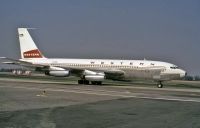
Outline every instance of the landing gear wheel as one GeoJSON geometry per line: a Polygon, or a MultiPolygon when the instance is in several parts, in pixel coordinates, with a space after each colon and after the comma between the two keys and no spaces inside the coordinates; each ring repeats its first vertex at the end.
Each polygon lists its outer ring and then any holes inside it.
{"type": "Polygon", "coordinates": [[[102,82],[101,81],[97,81],[97,85],[102,85],[102,82]]]}
{"type": "Polygon", "coordinates": [[[78,84],[83,84],[83,80],[78,80],[78,84]]]}
{"type": "Polygon", "coordinates": [[[95,81],[91,81],[92,86],[93,85],[96,85],[96,82],[95,81]]]}
{"type": "Polygon", "coordinates": [[[102,85],[102,82],[100,81],[91,81],[91,84],[96,85],[102,85]]]}
{"type": "Polygon", "coordinates": [[[163,88],[163,85],[160,81],[157,86],[159,88],[163,88]]]}
{"type": "Polygon", "coordinates": [[[84,80],[84,84],[87,85],[89,85],[89,81],[88,80],[84,80]]]}
{"type": "Polygon", "coordinates": [[[78,84],[83,84],[88,85],[89,83],[89,81],[87,80],[78,80],[78,84]]]}

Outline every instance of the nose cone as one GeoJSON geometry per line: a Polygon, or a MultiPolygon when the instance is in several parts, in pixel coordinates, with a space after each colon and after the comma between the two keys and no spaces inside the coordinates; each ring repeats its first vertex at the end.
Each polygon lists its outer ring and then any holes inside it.
{"type": "Polygon", "coordinates": [[[180,78],[182,78],[186,76],[187,74],[187,72],[181,69],[180,69],[179,73],[180,71],[179,75],[180,73],[180,78]]]}

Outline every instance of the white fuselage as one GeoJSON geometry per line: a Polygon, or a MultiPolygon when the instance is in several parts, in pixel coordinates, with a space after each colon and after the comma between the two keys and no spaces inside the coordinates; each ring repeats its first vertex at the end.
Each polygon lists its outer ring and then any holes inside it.
{"type": "Polygon", "coordinates": [[[77,69],[86,69],[99,72],[107,70],[119,70],[124,71],[124,79],[137,78],[151,79],[158,80],[165,80],[178,79],[184,77],[186,73],[185,71],[177,67],[176,65],[165,62],[158,61],[140,60],[120,60],[100,59],[55,59],[41,58],[37,58],[35,59],[21,59],[21,60],[33,63],[33,64],[50,66],[53,67],[64,67],[70,69],[76,68],[77,69]]]}

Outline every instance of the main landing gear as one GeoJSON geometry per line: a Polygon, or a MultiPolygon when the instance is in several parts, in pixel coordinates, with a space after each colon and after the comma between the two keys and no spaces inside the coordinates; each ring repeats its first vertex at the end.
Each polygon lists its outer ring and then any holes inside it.
{"type": "Polygon", "coordinates": [[[78,80],[78,84],[82,84],[89,85],[89,81],[87,80],[78,80]]]}
{"type": "Polygon", "coordinates": [[[158,88],[163,88],[163,86],[162,81],[159,81],[157,85],[158,88]]]}
{"type": "Polygon", "coordinates": [[[91,84],[94,85],[102,85],[102,82],[100,81],[91,81],[91,84]]]}
{"type": "MultiPolygon", "coordinates": [[[[90,81],[83,79],[82,80],[78,80],[78,84],[80,84],[89,85],[90,83],[90,81]]],[[[91,81],[91,84],[94,85],[102,85],[102,81],[91,81]]]]}

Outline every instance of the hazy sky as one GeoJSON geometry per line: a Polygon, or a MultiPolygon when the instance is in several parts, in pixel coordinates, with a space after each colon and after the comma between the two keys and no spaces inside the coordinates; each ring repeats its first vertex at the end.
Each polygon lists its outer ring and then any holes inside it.
{"type": "Polygon", "coordinates": [[[29,31],[40,49],[46,57],[79,58],[101,58],[124,59],[141,59],[145,58],[151,60],[157,60],[166,61],[177,65],[188,71],[188,73],[193,75],[200,74],[200,0],[0,0],[0,56],[4,56],[14,58],[20,58],[19,45],[17,34],[17,27],[33,27],[38,29],[29,31]]]}

